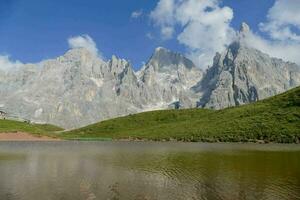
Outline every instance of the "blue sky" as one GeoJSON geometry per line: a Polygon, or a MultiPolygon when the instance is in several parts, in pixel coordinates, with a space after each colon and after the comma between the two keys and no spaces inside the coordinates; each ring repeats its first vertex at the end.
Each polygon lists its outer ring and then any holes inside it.
{"type": "MultiPolygon", "coordinates": [[[[156,46],[162,46],[185,53],[189,51],[189,46],[181,43],[175,36],[167,40],[160,36],[160,26],[151,20],[149,16],[151,12],[157,7],[159,0],[62,0],[0,0],[0,54],[5,55],[10,55],[12,60],[19,60],[24,63],[31,62],[37,62],[44,59],[53,58],[63,54],[69,49],[67,40],[71,37],[86,34],[90,36],[96,43],[99,49],[105,58],[110,58],[113,54],[131,61],[136,69],[141,66],[141,63],[148,60],[156,46]],[[142,11],[142,14],[136,18],[130,17],[134,11],[142,11]],[[152,38],[147,37],[150,33],[152,38]]],[[[253,33],[259,33],[262,38],[268,37],[260,31],[258,24],[267,21],[267,14],[269,10],[274,4],[275,0],[225,0],[220,3],[220,7],[226,6],[232,9],[234,13],[233,18],[230,22],[230,26],[235,29],[239,28],[241,22],[245,21],[251,26],[253,33]]]]}

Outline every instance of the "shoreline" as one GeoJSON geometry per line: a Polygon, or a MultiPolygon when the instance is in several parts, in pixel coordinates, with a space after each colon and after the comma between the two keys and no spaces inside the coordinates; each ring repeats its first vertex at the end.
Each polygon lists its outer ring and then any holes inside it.
{"type": "Polygon", "coordinates": [[[300,145],[300,143],[295,143],[297,142],[291,143],[285,143],[273,142],[261,140],[256,140],[244,142],[242,141],[228,141],[230,142],[222,141],[217,141],[213,140],[209,141],[210,140],[202,141],[187,141],[172,139],[168,140],[164,139],[160,140],[142,139],[132,138],[123,138],[119,139],[109,138],[69,138],[61,141],[68,141],[87,142],[124,142],[131,143],[129,142],[136,143],[150,142],[153,143],[179,143],[177,144],[184,143],[194,143],[213,144],[259,144],[263,145],[272,144],[289,144],[300,145]]]}
{"type": "Polygon", "coordinates": [[[70,138],[66,139],[62,138],[56,138],[48,136],[41,135],[37,135],[24,132],[2,132],[4,133],[0,133],[0,142],[48,142],[55,141],[53,142],[66,141],[87,142],[125,142],[140,143],[144,142],[163,143],[200,143],[221,144],[275,144],[294,144],[299,145],[299,143],[282,143],[272,142],[261,140],[255,140],[246,142],[238,141],[234,142],[214,141],[185,141],[173,139],[173,138],[169,140],[164,139],[160,140],[142,139],[132,138],[114,139],[112,138],[70,138]]]}
{"type": "Polygon", "coordinates": [[[36,141],[38,142],[43,141],[47,142],[52,141],[62,141],[62,139],[49,137],[47,136],[43,136],[35,135],[23,132],[7,132],[5,133],[0,133],[0,142],[7,142],[20,141],[24,141],[24,142],[28,141],[32,142],[36,141]]]}

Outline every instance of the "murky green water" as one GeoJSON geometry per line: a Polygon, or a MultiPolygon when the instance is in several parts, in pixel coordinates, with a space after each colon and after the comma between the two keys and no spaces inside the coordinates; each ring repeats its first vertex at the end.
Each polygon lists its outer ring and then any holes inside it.
{"type": "Polygon", "coordinates": [[[61,200],[123,199],[136,200],[149,199],[168,200],[185,199],[224,199],[228,200],[241,199],[254,199],[287,200],[300,199],[300,145],[266,145],[244,144],[209,144],[157,143],[97,142],[54,142],[50,143],[0,142],[0,199],[23,200],[61,200]]]}

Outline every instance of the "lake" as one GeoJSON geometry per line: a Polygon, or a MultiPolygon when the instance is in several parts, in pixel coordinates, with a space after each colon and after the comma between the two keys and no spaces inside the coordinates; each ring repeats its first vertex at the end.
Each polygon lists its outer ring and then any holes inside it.
{"type": "Polygon", "coordinates": [[[46,200],[91,200],[95,199],[114,200],[150,200],[154,199],[161,200],[194,200],[198,199],[217,200],[247,199],[282,200],[300,199],[300,145],[291,145],[269,144],[265,145],[253,144],[214,144],[192,143],[165,143],[143,142],[0,142],[0,200],[33,200],[37,199],[46,200]]]}

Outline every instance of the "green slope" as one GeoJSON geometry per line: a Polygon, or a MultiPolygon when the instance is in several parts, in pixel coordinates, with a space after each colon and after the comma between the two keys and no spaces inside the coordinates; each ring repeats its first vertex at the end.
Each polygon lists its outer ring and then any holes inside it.
{"type": "Polygon", "coordinates": [[[24,122],[15,121],[9,120],[0,120],[0,135],[1,133],[14,132],[24,132],[33,134],[38,135],[43,135],[54,136],[54,133],[57,131],[61,131],[64,130],[60,128],[52,125],[44,124],[46,125],[36,124],[31,124],[24,122]]]}
{"type": "Polygon", "coordinates": [[[174,139],[182,141],[229,142],[237,142],[241,141],[246,142],[261,140],[268,142],[288,143],[299,142],[300,138],[300,86],[283,94],[255,103],[243,106],[225,109],[220,111],[207,110],[203,109],[175,110],[170,110],[149,112],[113,119],[88,126],[83,128],[62,133],[60,136],[66,139],[84,139],[88,140],[101,139],[135,139],[158,140],[167,140],[174,139]]]}

